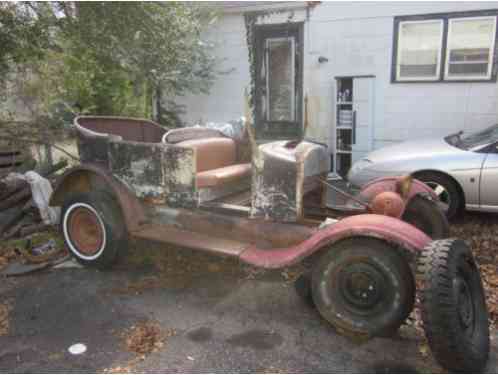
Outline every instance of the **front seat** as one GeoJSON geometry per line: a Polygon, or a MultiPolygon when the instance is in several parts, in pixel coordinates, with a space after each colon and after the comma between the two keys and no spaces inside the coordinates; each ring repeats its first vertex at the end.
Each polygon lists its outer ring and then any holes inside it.
{"type": "Polygon", "coordinates": [[[211,137],[213,138],[195,139],[180,142],[176,145],[194,149],[196,154],[196,185],[198,189],[213,187],[218,187],[251,176],[251,163],[239,163],[237,159],[237,146],[235,141],[229,138],[221,137],[211,137]]]}

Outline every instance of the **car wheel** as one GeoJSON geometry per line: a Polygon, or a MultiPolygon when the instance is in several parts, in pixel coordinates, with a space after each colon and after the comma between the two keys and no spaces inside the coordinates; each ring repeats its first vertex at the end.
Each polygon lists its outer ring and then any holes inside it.
{"type": "Polygon", "coordinates": [[[447,218],[444,213],[436,203],[426,198],[417,195],[410,200],[402,216],[402,220],[411,224],[425,233],[433,239],[443,239],[449,237],[449,224],[447,218]]]}
{"type": "Polygon", "coordinates": [[[442,174],[430,172],[423,172],[425,173],[416,174],[415,177],[433,189],[436,194],[439,198],[438,206],[441,208],[446,215],[448,219],[454,218],[461,210],[463,206],[463,199],[455,183],[448,177],[442,174]]]}
{"type": "Polygon", "coordinates": [[[421,283],[420,292],[423,324],[426,336],[434,356],[440,364],[450,371],[469,373],[481,372],[485,368],[489,355],[490,345],[488,317],[484,292],[478,268],[475,262],[471,251],[463,240],[447,239],[432,242],[423,250],[418,262],[418,267],[421,283]]]}
{"type": "Polygon", "coordinates": [[[62,204],[61,227],[65,243],[68,249],[78,262],[84,265],[99,268],[108,268],[117,261],[118,253],[126,250],[127,242],[127,234],[119,207],[112,195],[106,192],[100,192],[78,193],[70,195],[62,204]]]}
{"type": "Polygon", "coordinates": [[[345,240],[333,245],[320,259],[312,271],[312,296],[318,310],[323,317],[337,328],[339,332],[347,336],[362,339],[390,334],[398,329],[411,312],[414,304],[415,287],[413,275],[407,261],[389,244],[376,238],[358,237],[345,240]]]}

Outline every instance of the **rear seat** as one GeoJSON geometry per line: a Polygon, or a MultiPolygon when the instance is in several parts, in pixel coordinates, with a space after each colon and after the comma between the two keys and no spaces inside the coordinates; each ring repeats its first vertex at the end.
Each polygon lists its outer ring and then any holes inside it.
{"type": "Polygon", "coordinates": [[[196,161],[197,167],[196,182],[197,188],[215,187],[223,185],[251,175],[251,163],[237,163],[237,147],[235,141],[229,138],[217,137],[212,138],[196,139],[179,142],[177,145],[195,149],[196,153],[196,161]]]}

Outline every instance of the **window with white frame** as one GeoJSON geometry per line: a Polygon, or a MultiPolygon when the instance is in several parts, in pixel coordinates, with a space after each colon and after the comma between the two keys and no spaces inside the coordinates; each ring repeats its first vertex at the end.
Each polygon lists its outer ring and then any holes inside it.
{"type": "Polygon", "coordinates": [[[496,75],[495,62],[497,10],[456,13],[416,16],[410,16],[394,17],[395,32],[393,56],[392,77],[392,82],[449,81],[496,81],[496,75]]]}
{"type": "Polygon", "coordinates": [[[401,22],[399,26],[399,32],[396,77],[398,81],[409,80],[433,80],[438,79],[440,71],[441,52],[442,48],[443,20],[432,20],[430,21],[411,21],[401,22]]]}
{"type": "Polygon", "coordinates": [[[496,29],[496,17],[484,17],[480,18],[457,18],[449,20],[445,75],[445,79],[468,79],[491,78],[493,57],[496,29]]]}

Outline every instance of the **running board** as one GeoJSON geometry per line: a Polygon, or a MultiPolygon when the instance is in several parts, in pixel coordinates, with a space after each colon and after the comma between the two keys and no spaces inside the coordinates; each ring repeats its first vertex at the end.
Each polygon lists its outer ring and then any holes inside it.
{"type": "Polygon", "coordinates": [[[238,257],[242,252],[248,248],[252,244],[227,239],[219,238],[199,233],[179,229],[172,226],[158,225],[148,225],[143,227],[139,230],[131,233],[132,236],[137,238],[156,241],[160,242],[214,253],[219,254],[238,257]]]}

